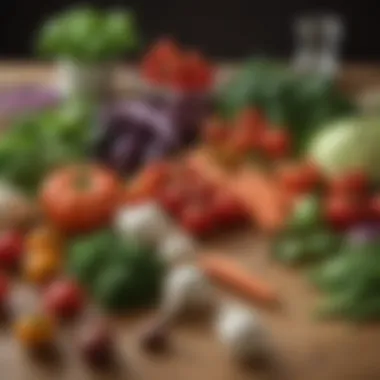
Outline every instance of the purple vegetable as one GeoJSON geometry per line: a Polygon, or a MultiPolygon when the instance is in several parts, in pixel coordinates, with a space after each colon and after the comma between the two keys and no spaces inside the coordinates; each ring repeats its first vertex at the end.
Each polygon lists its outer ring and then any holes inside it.
{"type": "Polygon", "coordinates": [[[101,112],[99,119],[99,124],[96,129],[94,136],[93,150],[96,157],[101,161],[111,166],[123,174],[131,174],[137,170],[143,165],[170,155],[174,152],[192,142],[198,135],[199,127],[209,105],[204,98],[196,97],[188,97],[164,98],[155,96],[144,100],[131,100],[117,103],[101,112]]]}
{"type": "Polygon", "coordinates": [[[352,245],[359,245],[376,240],[380,238],[380,224],[374,223],[369,223],[365,224],[362,224],[354,227],[348,232],[347,237],[347,242],[352,245]]]}

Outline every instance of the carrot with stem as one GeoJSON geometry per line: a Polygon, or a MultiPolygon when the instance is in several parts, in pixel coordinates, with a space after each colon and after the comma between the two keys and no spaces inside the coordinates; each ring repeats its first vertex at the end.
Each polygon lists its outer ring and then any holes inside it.
{"type": "Polygon", "coordinates": [[[249,273],[235,261],[224,256],[216,254],[211,255],[204,255],[199,261],[199,266],[210,279],[215,281],[232,291],[237,293],[250,301],[266,305],[273,305],[277,303],[278,299],[278,295],[272,287],[264,281],[249,273]]]}

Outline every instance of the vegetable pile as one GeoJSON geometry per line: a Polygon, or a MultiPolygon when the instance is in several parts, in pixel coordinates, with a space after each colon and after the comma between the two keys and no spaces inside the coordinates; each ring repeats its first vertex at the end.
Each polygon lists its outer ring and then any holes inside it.
{"type": "Polygon", "coordinates": [[[294,140],[294,148],[301,153],[308,141],[321,125],[333,119],[343,117],[354,112],[354,107],[338,90],[332,80],[320,75],[302,75],[292,72],[287,66],[275,63],[271,60],[254,58],[248,61],[244,67],[219,95],[219,106],[221,113],[229,117],[233,116],[242,109],[248,107],[257,107],[263,111],[270,121],[278,125],[288,128],[294,140]]]}

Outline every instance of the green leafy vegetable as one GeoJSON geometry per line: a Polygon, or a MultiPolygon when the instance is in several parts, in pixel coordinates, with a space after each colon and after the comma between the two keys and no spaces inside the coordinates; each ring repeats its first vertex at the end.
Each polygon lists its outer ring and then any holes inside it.
{"type": "Polygon", "coordinates": [[[83,7],[64,12],[49,20],[44,24],[38,36],[38,51],[45,56],[63,59],[73,60],[87,63],[113,60],[118,57],[137,48],[139,44],[139,39],[136,22],[134,15],[131,11],[117,10],[106,12],[87,7],[83,7]]]}
{"type": "Polygon", "coordinates": [[[165,268],[152,248],[134,241],[121,241],[110,229],[91,234],[76,239],[70,244],[69,249],[68,269],[92,294],[95,300],[105,309],[115,311],[123,311],[141,307],[150,306],[156,302],[159,296],[165,268]]]}
{"type": "Polygon", "coordinates": [[[219,98],[220,110],[227,117],[231,117],[244,107],[256,106],[262,109],[273,123],[289,128],[298,150],[302,150],[306,142],[317,128],[324,123],[330,120],[353,113],[356,108],[338,90],[333,82],[324,76],[316,75],[302,75],[294,72],[286,66],[270,60],[254,58],[248,61],[241,71],[221,92],[219,98]]]}
{"type": "Polygon", "coordinates": [[[28,116],[16,121],[2,137],[0,141],[0,176],[24,190],[32,193],[36,191],[45,174],[57,166],[82,157],[87,153],[89,129],[92,122],[92,111],[90,106],[77,102],[73,103],[69,102],[59,107],[36,114],[28,116]]]}

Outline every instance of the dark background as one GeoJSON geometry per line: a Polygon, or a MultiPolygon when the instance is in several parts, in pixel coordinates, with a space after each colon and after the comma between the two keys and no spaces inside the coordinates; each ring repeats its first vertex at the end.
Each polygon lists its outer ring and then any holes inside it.
{"type": "MultiPolygon", "coordinates": [[[[104,7],[115,5],[126,5],[135,9],[147,42],[163,34],[174,34],[183,44],[198,46],[214,58],[235,59],[254,53],[264,52],[281,57],[285,57],[292,53],[292,43],[291,22],[297,14],[307,11],[321,11],[325,10],[337,12],[344,17],[346,25],[346,39],[343,51],[344,58],[351,61],[363,60],[371,61],[380,59],[380,45],[378,41],[380,34],[380,0],[351,0],[312,1],[300,0],[223,0],[136,0],[130,1],[94,0],[89,3],[104,7]]],[[[25,58],[34,56],[31,42],[33,34],[41,21],[54,12],[79,3],[71,0],[3,0],[0,15],[0,58],[25,58]]]]}

